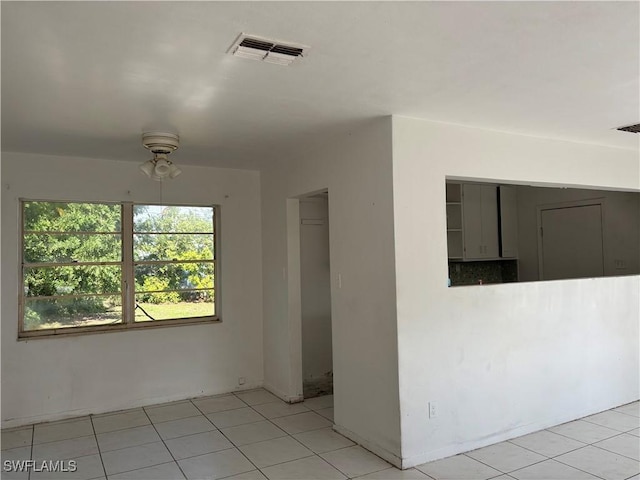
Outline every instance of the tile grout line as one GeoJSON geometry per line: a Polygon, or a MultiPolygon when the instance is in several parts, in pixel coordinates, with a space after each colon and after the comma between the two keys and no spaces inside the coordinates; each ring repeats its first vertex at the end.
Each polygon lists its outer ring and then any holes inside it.
{"type": "Polygon", "coordinates": [[[123,447],[116,448],[105,451],[104,452],[105,454],[113,452],[117,452],[131,448],[133,448],[148,445],[159,442],[159,440],[155,439],[157,440],[150,441],[146,441],[142,443],[136,443],[136,444],[123,447]]]}
{"type": "Polygon", "coordinates": [[[212,412],[214,413],[204,415],[217,429],[226,428],[231,428],[239,426],[262,422],[263,421],[270,420],[258,412],[250,406],[247,405],[247,407],[242,407],[238,409],[227,410],[220,412],[212,412]],[[235,425],[232,425],[219,427],[206,415],[211,415],[215,413],[219,413],[228,412],[235,410],[239,410],[247,408],[250,409],[261,417],[261,420],[252,421],[235,425]]]}
{"type": "MultiPolygon", "coordinates": [[[[589,417],[584,417],[579,419],[578,419],[597,426],[605,428],[621,433],[625,433],[634,429],[640,427],[640,424],[631,428],[627,430],[622,430],[622,431],[617,428],[612,427],[604,425],[588,420],[586,419],[589,417]]],[[[603,412],[598,413],[600,414],[595,414],[598,415],[604,413],[610,412],[610,410],[603,412]]],[[[638,418],[638,417],[627,415],[628,416],[632,418],[638,418]]],[[[626,414],[621,414],[624,415],[626,414]]]]}
{"type": "MultiPolygon", "coordinates": [[[[127,474],[132,472],[136,472],[147,468],[151,468],[163,465],[173,464],[177,463],[173,460],[172,461],[168,461],[153,465],[147,466],[125,471],[112,474],[110,477],[105,477],[107,478],[111,478],[118,475],[127,474]]],[[[89,480],[93,480],[95,479],[91,479],[89,480]]]]}
{"type": "MultiPolygon", "coordinates": [[[[547,461],[551,460],[566,466],[595,477],[601,480],[607,480],[595,474],[565,463],[550,457],[543,461],[547,461]]],[[[543,462],[536,462],[538,463],[534,464],[506,473],[509,475],[512,473],[517,472],[524,469],[543,462]]],[[[585,445],[585,448],[587,446],[591,446],[589,445],[585,445]]]]}
{"type": "MultiPolygon", "coordinates": [[[[587,472],[586,470],[583,470],[574,466],[561,461],[557,457],[560,457],[562,455],[559,455],[553,459],[557,462],[575,469],[593,476],[597,478],[603,480],[607,480],[602,477],[591,472],[587,472]]],[[[593,445],[597,442],[586,443],[585,447],[581,447],[581,448],[585,448],[587,446],[595,446],[593,445]]],[[[580,449],[575,449],[577,450],[572,450],[572,452],[579,450],[580,449]]],[[[602,439],[604,440],[599,440],[597,441],[602,441],[607,439],[602,439]]],[[[614,438],[612,437],[607,437],[610,438],[614,438]]],[[[569,453],[571,452],[566,452],[569,453]]]]}
{"type": "MultiPolygon", "coordinates": [[[[190,433],[183,435],[176,436],[165,440],[172,440],[214,431],[220,431],[220,433],[224,435],[216,425],[205,415],[200,413],[189,417],[178,418],[178,419],[154,423],[147,417],[151,423],[148,424],[116,430],[109,432],[105,432],[103,434],[118,433],[134,429],[134,428],[153,427],[156,432],[161,439],[162,440],[155,426],[157,424],[161,424],[175,421],[184,420],[190,418],[203,417],[214,426],[214,430],[210,430],[202,432],[190,433]]],[[[157,443],[159,441],[155,439],[153,440],[124,447],[115,448],[104,452],[106,453],[123,450],[129,448],[157,443]]],[[[265,421],[266,419],[247,423],[221,428],[232,428],[238,426],[242,426],[265,421]]],[[[77,439],[82,437],[73,437],[77,439]]],[[[231,442],[234,447],[236,446],[231,442]]],[[[257,443],[256,441],[251,443],[257,443]]]]}
{"type": "MultiPolygon", "coordinates": [[[[277,465],[281,465],[287,463],[312,457],[317,456],[322,460],[328,463],[333,467],[338,469],[318,454],[302,443],[292,435],[284,432],[288,434],[284,437],[277,437],[272,439],[264,440],[259,442],[255,442],[241,446],[255,445],[253,444],[274,440],[276,440],[289,437],[290,438],[297,442],[306,449],[312,453],[306,456],[295,459],[280,462],[270,465],[263,467],[255,467],[262,473],[266,476],[262,470],[262,468],[269,468],[277,465]]],[[[240,447],[236,447],[243,453],[240,449],[240,447]]],[[[347,446],[342,448],[348,448],[347,446]]],[[[300,433],[305,433],[304,431],[300,433]]],[[[340,450],[339,448],[335,450],[340,450]]],[[[324,453],[329,453],[328,451],[324,453]]]]}
{"type": "MultiPolygon", "coordinates": [[[[545,457],[543,460],[540,460],[530,464],[513,470],[507,471],[502,470],[494,466],[481,461],[464,453],[464,455],[485,465],[500,472],[503,475],[511,476],[510,474],[529,467],[545,462],[549,460],[554,460],[554,457],[548,457],[548,456],[513,443],[508,440],[504,442],[506,442],[519,447],[536,454],[545,457]]],[[[585,445],[578,448],[583,448],[590,445],[585,444],[585,445]]],[[[486,448],[485,446],[481,448],[486,448]]]]}
{"type": "MultiPolygon", "coordinates": [[[[248,458],[240,448],[245,446],[250,445],[264,441],[274,440],[276,439],[263,440],[256,442],[249,443],[245,445],[238,446],[233,443],[211,420],[192,400],[189,400],[192,404],[200,413],[199,415],[194,415],[190,417],[184,417],[181,419],[175,419],[177,420],[181,420],[185,418],[193,418],[201,415],[207,419],[214,427],[215,431],[217,431],[232,445],[231,447],[222,449],[215,452],[210,452],[180,459],[181,460],[185,460],[214,453],[221,452],[227,450],[237,450],[246,458],[249,463],[255,467],[255,469],[264,475],[264,472],[254,463],[248,458]]],[[[239,410],[243,408],[250,408],[264,418],[256,422],[251,422],[238,425],[234,425],[227,427],[221,427],[224,428],[230,428],[253,424],[254,423],[259,423],[265,421],[267,421],[285,433],[285,436],[275,438],[284,438],[288,437],[293,438],[293,440],[301,444],[305,448],[311,452],[311,454],[305,457],[296,460],[304,458],[309,458],[313,456],[320,456],[308,448],[290,434],[274,423],[269,419],[265,417],[259,412],[253,408],[253,406],[249,405],[240,398],[237,399],[241,401],[247,405],[246,407],[241,407],[238,409],[220,410],[223,411],[239,410]]],[[[180,436],[175,438],[183,438],[188,436],[197,435],[201,433],[207,433],[205,432],[199,432],[180,436]]],[[[295,461],[296,459],[285,462],[281,462],[273,465],[269,465],[269,467],[276,465],[280,465],[284,463],[288,463],[290,461],[295,461]]],[[[324,458],[320,457],[323,461],[327,463],[333,467],[338,469],[326,460],[324,458]]],[[[150,443],[156,443],[157,441],[152,442],[148,442],[142,445],[147,445],[150,443]]],[[[174,459],[174,462],[178,463],[172,453],[171,455],[174,459]]],[[[130,447],[126,447],[116,450],[122,450],[130,447]]],[[[179,465],[178,466],[184,475],[184,472],[179,465]]],[[[151,425],[153,425],[155,430],[155,425],[152,421],[151,425]]],[[[168,449],[170,454],[171,452],[167,446],[167,451],[168,449]]],[[[269,403],[278,403],[276,402],[266,402],[269,403]]],[[[163,442],[164,444],[164,439],[160,437],[163,442]]],[[[233,474],[229,476],[233,476],[237,474],[233,474]]],[[[156,422],[159,423],[166,423],[164,422],[156,422]]],[[[151,420],[147,414],[150,422],[151,420]]],[[[282,415],[285,416],[291,416],[289,415],[282,415]]],[[[301,433],[307,433],[305,432],[298,432],[301,433]]],[[[133,471],[140,469],[130,470],[133,471]]],[[[228,477],[221,477],[223,478],[229,478],[228,477]]],[[[258,405],[264,405],[263,403],[258,405]]],[[[172,419],[167,421],[173,421],[172,419]]],[[[159,432],[157,436],[160,436],[159,432]]],[[[340,448],[335,450],[341,450],[340,448]]],[[[164,463],[170,463],[169,461],[164,463]]],[[[214,413],[219,413],[217,412],[211,412],[214,413]]],[[[283,418],[281,417],[275,417],[278,418],[283,418]]],[[[146,409],[145,412],[146,415],[146,409]]]]}
{"type": "Polygon", "coordinates": [[[556,458],[561,456],[567,454],[571,453],[586,447],[588,446],[592,446],[592,444],[586,444],[584,445],[579,447],[562,453],[548,458],[556,460],[556,458]]]}
{"type": "MultiPolygon", "coordinates": [[[[549,460],[552,460],[548,457],[547,457],[542,460],[538,461],[520,468],[504,472],[507,475],[511,476],[510,474],[514,472],[516,472],[525,468],[527,468],[540,464],[549,460]]],[[[494,467],[492,467],[496,469],[498,468],[494,467]]]]}
{"type": "MultiPolygon", "coordinates": [[[[232,443],[232,446],[223,448],[221,449],[210,452],[201,453],[178,459],[174,460],[177,462],[185,460],[189,460],[194,458],[221,452],[234,449],[238,449],[232,443]]],[[[206,432],[201,432],[204,433],[208,433],[206,432]]]]}
{"type": "MultiPolygon", "coordinates": [[[[640,462],[640,460],[637,459],[618,452],[615,452],[599,446],[594,444],[593,444],[589,446],[591,446],[612,454],[618,455],[625,458],[638,462],[640,462]]],[[[614,438],[616,437],[611,437],[614,438]]]]}
{"type": "Polygon", "coordinates": [[[95,433],[91,433],[93,434],[75,436],[73,437],[56,440],[45,442],[41,442],[36,445],[42,446],[47,445],[48,445],[52,443],[60,442],[82,438],[88,437],[95,436],[95,433]]]}
{"type": "MultiPolygon", "coordinates": [[[[260,469],[240,450],[238,446],[237,446],[219,429],[216,426],[210,419],[203,414],[203,415],[220,433],[232,446],[232,447],[228,449],[234,449],[238,451],[250,464],[254,466],[256,470],[260,471],[262,473],[260,469]]],[[[202,413],[199,407],[191,402],[193,406],[197,409],[202,413]]],[[[246,404],[242,399],[238,398],[241,401],[246,404]]],[[[233,474],[229,476],[233,476],[237,474],[233,474]]],[[[194,456],[189,458],[195,458],[194,456]]],[[[209,452],[212,453],[217,453],[215,452],[209,452]]],[[[242,473],[247,473],[245,472],[239,472],[242,473]]],[[[185,473],[185,478],[187,478],[186,475],[185,473]]],[[[202,455],[207,455],[206,453],[202,455]]]]}
{"type": "MultiPolygon", "coordinates": [[[[501,473],[502,474],[508,474],[508,472],[505,472],[499,469],[473,457],[467,454],[470,453],[475,450],[473,450],[469,452],[463,452],[459,454],[478,462],[501,473]]],[[[451,458],[449,457],[444,457],[447,458],[451,458]]],[[[484,448],[486,447],[482,447],[480,448],[484,448]]]]}
{"type": "Polygon", "coordinates": [[[336,466],[332,464],[327,460],[323,457],[321,455],[317,454],[317,455],[321,460],[325,462],[329,465],[334,468],[339,472],[344,475],[347,479],[351,479],[353,477],[351,477],[346,473],[341,470],[336,466]]]}
{"type": "Polygon", "coordinates": [[[96,445],[104,474],[106,479],[108,478],[107,475],[106,470],[102,456],[102,454],[99,443],[98,444],[97,434],[95,430],[95,426],[93,423],[93,417],[91,416],[89,417],[91,424],[92,428],[96,445]]]}
{"type": "Polygon", "coordinates": [[[147,413],[147,417],[151,423],[155,425],[156,424],[166,423],[174,421],[184,420],[190,418],[201,416],[201,413],[197,413],[199,414],[190,415],[183,417],[174,418],[170,420],[165,420],[157,422],[153,422],[147,413]]]}
{"type": "MultiPolygon", "coordinates": [[[[572,452],[591,445],[583,442],[579,442],[583,444],[577,448],[573,448],[569,450],[556,455],[550,456],[546,455],[527,447],[517,444],[511,441],[521,437],[516,437],[516,438],[505,441],[524,449],[540,455],[544,456],[548,459],[554,459],[559,456],[572,452]]],[[[579,440],[572,439],[571,440],[577,441],[579,440]]],[[[548,431],[547,429],[542,431],[548,431]]],[[[569,438],[568,436],[563,438],[569,438]]],[[[536,431],[532,433],[537,433],[536,431]]],[[[553,431],[549,433],[554,433],[553,431]]],[[[525,466],[521,468],[526,468],[525,466]]]]}
{"type": "MultiPolygon", "coordinates": [[[[327,452],[324,452],[324,454],[332,453],[337,451],[344,450],[355,447],[359,447],[366,452],[375,455],[379,459],[387,463],[388,465],[387,467],[360,475],[359,477],[379,472],[387,469],[391,467],[398,468],[388,462],[383,458],[376,455],[372,452],[368,450],[361,445],[356,444],[347,447],[343,447],[338,449],[327,452]]],[[[341,470],[337,466],[333,464],[328,460],[321,456],[321,454],[315,454],[327,463],[347,477],[349,479],[359,478],[357,477],[351,477],[345,472],[341,470]]]]}
{"type": "MultiPolygon", "coordinates": [[[[114,448],[106,451],[103,453],[107,453],[124,450],[124,449],[147,445],[159,442],[155,439],[151,441],[145,441],[141,443],[136,443],[136,444],[123,447],[114,448]]],[[[141,428],[153,426],[153,424],[149,419],[150,423],[143,425],[136,426],[114,431],[110,432],[104,432],[100,435],[115,433],[119,433],[124,432],[127,430],[132,430],[137,428],[141,428]]],[[[157,431],[154,427],[154,429],[157,434],[157,431]]],[[[96,441],[97,439],[97,433],[96,435],[96,441]]],[[[157,436],[161,438],[159,434],[157,436]]],[[[177,438],[182,438],[180,437],[174,437],[177,438]]],[[[193,435],[192,433],[188,435],[193,435]]]]}
{"type": "MultiPolygon", "coordinates": [[[[622,433],[627,433],[625,432],[617,432],[616,430],[616,434],[609,437],[606,437],[600,440],[597,440],[596,442],[586,443],[582,441],[564,434],[547,429],[544,431],[549,431],[556,434],[572,440],[579,441],[586,444],[584,445],[586,446],[601,441],[617,436],[622,433]]],[[[556,428],[554,427],[549,427],[552,428],[556,428]]],[[[594,425],[596,424],[591,424],[594,425]]],[[[532,432],[535,433],[537,432],[532,432]]]]}
{"type": "MultiPolygon", "coordinates": [[[[33,450],[34,446],[35,430],[35,425],[32,425],[31,428],[32,432],[30,450],[30,455],[29,460],[33,460],[33,450]]],[[[27,480],[31,480],[31,470],[28,470],[27,480]]]]}
{"type": "MultiPolygon", "coordinates": [[[[165,440],[159,433],[157,429],[151,420],[146,409],[143,408],[143,410],[149,421],[150,421],[153,428],[156,433],[162,442],[165,448],[168,452],[173,460],[173,462],[177,467],[180,471],[184,478],[184,479],[188,479],[186,475],[179,464],[175,458],[173,454],[166,444],[165,440]]],[[[166,463],[171,463],[169,462],[163,462],[166,463]]],[[[144,468],[148,468],[146,467],[141,467],[144,468]]]]}
{"type": "MultiPolygon", "coordinates": [[[[426,476],[426,480],[438,480],[434,477],[433,477],[426,473],[421,470],[416,466],[414,467],[410,467],[412,468],[426,476]]],[[[493,477],[491,478],[495,478],[497,477],[493,477]]]]}
{"type": "MultiPolygon", "coordinates": [[[[272,419],[264,417],[261,413],[254,408],[255,406],[264,405],[268,403],[278,403],[277,401],[253,405],[246,405],[265,419],[257,422],[251,422],[246,424],[236,425],[238,426],[247,425],[255,423],[259,423],[263,421],[267,421],[285,433],[285,436],[254,442],[239,446],[235,445],[221,430],[219,430],[222,435],[262,474],[265,476],[267,475],[262,471],[262,468],[268,468],[279,465],[316,456],[321,460],[337,470],[348,478],[351,478],[317,453],[313,451],[289,433],[273,422],[272,419]],[[312,454],[300,458],[277,463],[260,468],[248,458],[240,448],[246,446],[267,441],[279,439],[288,437],[291,438],[310,452],[312,454]]],[[[330,427],[323,427],[319,429],[314,429],[302,432],[298,432],[297,434],[305,433],[309,431],[314,431],[330,427]]],[[[349,448],[356,445],[350,445],[352,446],[343,447],[331,451],[331,452],[344,449],[349,448]]],[[[286,415],[273,418],[282,418],[288,416],[299,415],[297,414],[286,415]]],[[[300,412],[303,413],[316,412],[310,409],[309,412],[300,412]]],[[[200,411],[201,411],[196,404],[193,405],[200,411]]],[[[208,420],[215,426],[211,420],[207,417],[208,420]]],[[[245,403],[241,398],[237,397],[237,398],[245,403]]],[[[229,477],[222,477],[222,480],[229,477]]],[[[232,427],[222,427],[225,428],[234,428],[232,427]]],[[[277,399],[281,402],[283,400],[277,399]]],[[[331,453],[329,452],[322,452],[325,453],[331,453]]]]}
{"type": "Polygon", "coordinates": [[[582,469],[566,463],[558,459],[552,459],[554,460],[561,464],[575,469],[584,473],[586,473],[595,477],[602,480],[608,480],[594,473],[583,470],[582,469]]]}
{"type": "MultiPolygon", "coordinates": [[[[313,452],[311,452],[311,455],[309,455],[295,459],[283,461],[284,462],[279,462],[271,465],[267,465],[263,467],[259,467],[252,462],[252,464],[257,467],[255,468],[258,470],[266,476],[266,474],[261,470],[268,468],[296,461],[301,460],[315,456],[319,456],[313,452]]],[[[284,437],[279,437],[282,438],[286,438],[284,437]]],[[[275,440],[277,439],[273,439],[271,440],[275,440]]],[[[241,450],[240,451],[244,454],[241,450]]],[[[260,442],[255,442],[258,443],[260,442]]]]}
{"type": "MultiPolygon", "coordinates": [[[[640,418],[638,415],[633,414],[620,411],[614,408],[615,409],[609,410],[607,410],[604,412],[609,411],[614,411],[614,412],[629,416],[636,418],[640,418]]],[[[620,408],[619,406],[618,408],[620,408]]],[[[603,413],[602,411],[601,413],[603,413]]],[[[640,410],[640,407],[639,408],[640,410]]]]}
{"type": "MultiPolygon", "coordinates": [[[[565,463],[557,459],[557,457],[579,450],[588,446],[595,446],[592,444],[586,443],[579,447],[555,456],[550,457],[541,453],[537,452],[526,447],[521,446],[514,443],[509,440],[505,441],[519,447],[536,454],[546,457],[545,459],[517,469],[506,472],[503,471],[494,466],[488,464],[484,464],[501,472],[506,475],[511,476],[510,474],[530,467],[544,462],[550,460],[554,460],[562,464],[593,476],[598,478],[602,480],[606,480],[590,472],[587,472],[571,465],[565,463]]],[[[544,431],[548,431],[551,433],[556,433],[549,430],[542,430],[544,431]]],[[[473,458],[483,464],[485,463],[473,458]]],[[[565,438],[571,438],[569,437],[565,436],[565,438]]],[[[571,439],[577,441],[579,440],[573,439],[571,439]]]]}

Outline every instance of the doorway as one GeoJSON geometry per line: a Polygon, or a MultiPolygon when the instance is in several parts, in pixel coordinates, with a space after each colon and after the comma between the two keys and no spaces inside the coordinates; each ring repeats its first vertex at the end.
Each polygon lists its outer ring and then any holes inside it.
{"type": "Polygon", "coordinates": [[[331,322],[331,280],[330,269],[328,192],[324,191],[300,198],[299,204],[300,246],[300,273],[302,372],[303,395],[306,399],[333,393],[332,333],[331,322]]]}
{"type": "Polygon", "coordinates": [[[604,258],[602,218],[602,200],[597,200],[590,202],[582,202],[572,205],[563,204],[556,206],[547,206],[539,208],[539,258],[540,278],[545,280],[578,278],[599,277],[604,275],[604,258]]]}

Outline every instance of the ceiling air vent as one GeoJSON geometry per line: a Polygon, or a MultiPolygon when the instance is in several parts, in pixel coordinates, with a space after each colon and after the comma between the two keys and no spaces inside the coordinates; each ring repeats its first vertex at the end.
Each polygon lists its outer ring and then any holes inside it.
{"type": "Polygon", "coordinates": [[[627,132],[636,133],[640,133],[640,124],[634,124],[636,125],[631,125],[623,127],[617,128],[617,130],[627,132]]]}
{"type": "Polygon", "coordinates": [[[235,56],[281,65],[289,65],[296,60],[304,56],[309,47],[303,45],[286,42],[271,40],[261,37],[247,35],[243,33],[236,40],[228,51],[235,56]]]}

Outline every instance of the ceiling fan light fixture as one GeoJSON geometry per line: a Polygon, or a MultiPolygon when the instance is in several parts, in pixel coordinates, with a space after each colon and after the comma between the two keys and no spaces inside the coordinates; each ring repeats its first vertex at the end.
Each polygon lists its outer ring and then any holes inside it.
{"type": "Polygon", "coordinates": [[[178,148],[179,144],[179,139],[178,135],[166,133],[153,132],[143,134],[142,142],[144,147],[151,151],[154,155],[154,158],[147,161],[140,165],[140,170],[148,177],[157,181],[161,181],[166,178],[174,178],[181,174],[181,170],[176,166],[167,158],[169,154],[178,148]]]}
{"type": "Polygon", "coordinates": [[[182,173],[182,170],[176,166],[172,164],[171,163],[170,170],[168,176],[173,179],[182,173]]]}
{"type": "Polygon", "coordinates": [[[173,179],[182,173],[181,169],[176,166],[170,161],[161,155],[157,155],[156,157],[147,161],[140,165],[140,170],[148,177],[156,181],[160,181],[166,178],[173,179]]]}
{"type": "Polygon", "coordinates": [[[153,174],[154,169],[155,165],[153,159],[151,159],[141,164],[139,168],[146,176],[150,178],[153,174]]]}
{"type": "Polygon", "coordinates": [[[156,155],[155,161],[154,174],[159,177],[163,178],[169,175],[171,168],[171,163],[166,159],[166,155],[156,155]]]}

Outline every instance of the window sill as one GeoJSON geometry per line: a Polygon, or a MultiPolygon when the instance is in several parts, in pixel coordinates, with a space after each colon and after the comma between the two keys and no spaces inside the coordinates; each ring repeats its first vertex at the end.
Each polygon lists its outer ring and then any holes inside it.
{"type": "Polygon", "coordinates": [[[193,325],[211,324],[222,323],[222,320],[218,317],[198,317],[187,319],[160,320],[127,324],[107,325],[83,327],[73,327],[43,330],[36,330],[18,333],[17,341],[23,341],[50,338],[66,337],[95,334],[129,331],[138,331],[146,329],[151,329],[193,325]]]}

